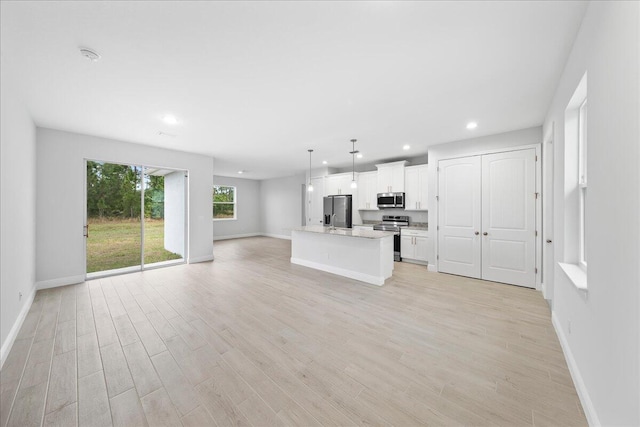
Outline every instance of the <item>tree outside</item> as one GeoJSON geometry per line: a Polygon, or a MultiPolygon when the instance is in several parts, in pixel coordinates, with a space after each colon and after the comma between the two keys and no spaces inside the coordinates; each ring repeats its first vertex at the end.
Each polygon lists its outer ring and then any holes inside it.
{"type": "Polygon", "coordinates": [[[144,207],[145,229],[145,264],[181,258],[183,256],[164,250],[164,176],[144,175],[141,167],[91,161],[87,161],[87,211],[89,230],[89,237],[87,241],[87,272],[102,271],[141,264],[141,187],[143,179],[145,184],[144,207]]]}
{"type": "Polygon", "coordinates": [[[228,186],[214,185],[213,192],[213,219],[231,219],[235,218],[235,204],[236,188],[232,186],[228,186]]]}

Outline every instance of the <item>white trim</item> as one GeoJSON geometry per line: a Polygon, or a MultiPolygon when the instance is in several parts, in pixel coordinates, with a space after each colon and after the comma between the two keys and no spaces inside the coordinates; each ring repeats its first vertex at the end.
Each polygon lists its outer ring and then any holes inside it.
{"type": "Polygon", "coordinates": [[[260,233],[247,233],[243,234],[228,235],[218,236],[214,236],[213,239],[214,241],[232,239],[242,238],[251,237],[262,236],[262,234],[260,233]]]}
{"type": "Polygon", "coordinates": [[[599,426],[601,425],[594,406],[591,400],[587,389],[572,353],[568,342],[561,326],[555,312],[552,312],[552,322],[560,343],[575,387],[581,403],[589,425],[592,426],[599,426]]]}
{"type": "Polygon", "coordinates": [[[192,264],[196,263],[213,261],[214,259],[214,257],[212,253],[211,255],[209,255],[198,257],[190,257],[188,261],[188,264],[192,264]]]}
{"type": "Polygon", "coordinates": [[[267,237],[277,238],[280,239],[291,240],[291,236],[289,235],[283,235],[267,233],[261,233],[260,235],[267,237]]]}
{"type": "Polygon", "coordinates": [[[56,287],[69,285],[81,283],[85,281],[85,275],[74,275],[76,276],[71,276],[42,281],[36,282],[35,289],[40,290],[47,289],[56,287]]]}
{"type": "Polygon", "coordinates": [[[417,260],[409,258],[403,258],[402,257],[401,262],[412,263],[410,264],[421,265],[427,267],[429,265],[427,261],[417,260]]]}
{"type": "MultiPolygon", "coordinates": [[[[454,155],[449,157],[438,158],[438,162],[445,160],[449,160],[454,159],[492,154],[496,154],[509,152],[526,150],[531,149],[535,149],[541,146],[541,143],[535,143],[533,144],[519,145],[511,147],[507,147],[492,149],[476,151],[470,151],[467,153],[454,155]]],[[[540,154],[537,151],[536,154],[540,154]]]]}
{"type": "Polygon", "coordinates": [[[301,259],[292,257],[290,260],[291,263],[319,270],[349,278],[375,285],[380,286],[384,285],[385,278],[381,276],[374,276],[349,270],[301,259]]]}
{"type": "Polygon", "coordinates": [[[558,264],[562,270],[570,280],[577,289],[584,292],[588,292],[587,281],[587,274],[579,265],[568,263],[564,263],[558,262],[558,264]]]}
{"type": "Polygon", "coordinates": [[[10,352],[25,319],[32,305],[36,292],[36,288],[34,285],[30,294],[27,298],[23,307],[18,316],[5,341],[0,350],[0,370],[6,360],[6,359],[10,352]]]}
{"type": "Polygon", "coordinates": [[[143,271],[142,266],[140,265],[133,266],[125,267],[114,269],[97,271],[95,272],[91,272],[86,274],[86,280],[93,280],[99,278],[107,277],[126,274],[134,273],[143,271]]]}
{"type": "Polygon", "coordinates": [[[436,265],[432,263],[431,263],[426,267],[428,267],[427,270],[431,272],[438,272],[436,265]]]}

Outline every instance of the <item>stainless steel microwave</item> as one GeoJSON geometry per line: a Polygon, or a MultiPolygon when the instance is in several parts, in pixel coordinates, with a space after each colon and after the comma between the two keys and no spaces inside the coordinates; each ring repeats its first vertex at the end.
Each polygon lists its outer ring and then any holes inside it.
{"type": "Polygon", "coordinates": [[[405,208],[405,193],[401,192],[395,192],[393,193],[377,193],[377,204],[378,208],[405,208]]]}

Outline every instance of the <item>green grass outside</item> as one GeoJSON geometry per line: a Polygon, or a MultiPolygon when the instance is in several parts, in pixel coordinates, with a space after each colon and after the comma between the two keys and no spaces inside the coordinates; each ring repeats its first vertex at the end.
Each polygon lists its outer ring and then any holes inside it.
{"type": "MultiPolygon", "coordinates": [[[[89,222],[89,237],[87,241],[87,272],[95,272],[140,265],[141,261],[140,250],[140,220],[105,219],[91,218],[89,222]]],[[[164,219],[145,219],[145,264],[183,258],[178,254],[173,253],[164,249],[164,219]]]]}

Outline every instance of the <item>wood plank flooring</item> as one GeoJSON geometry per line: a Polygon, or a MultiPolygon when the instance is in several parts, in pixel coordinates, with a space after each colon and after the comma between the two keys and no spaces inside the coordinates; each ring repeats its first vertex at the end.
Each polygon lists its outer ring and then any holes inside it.
{"type": "Polygon", "coordinates": [[[74,425],[91,426],[177,425],[194,426],[216,425],[381,426],[443,425],[570,426],[587,424],[550,319],[550,312],[539,291],[430,272],[425,267],[396,262],[393,277],[381,288],[289,263],[290,241],[259,237],[215,242],[216,262],[179,266],[95,280],[72,286],[39,291],[0,375],[1,393],[0,426],[74,425]]]}

